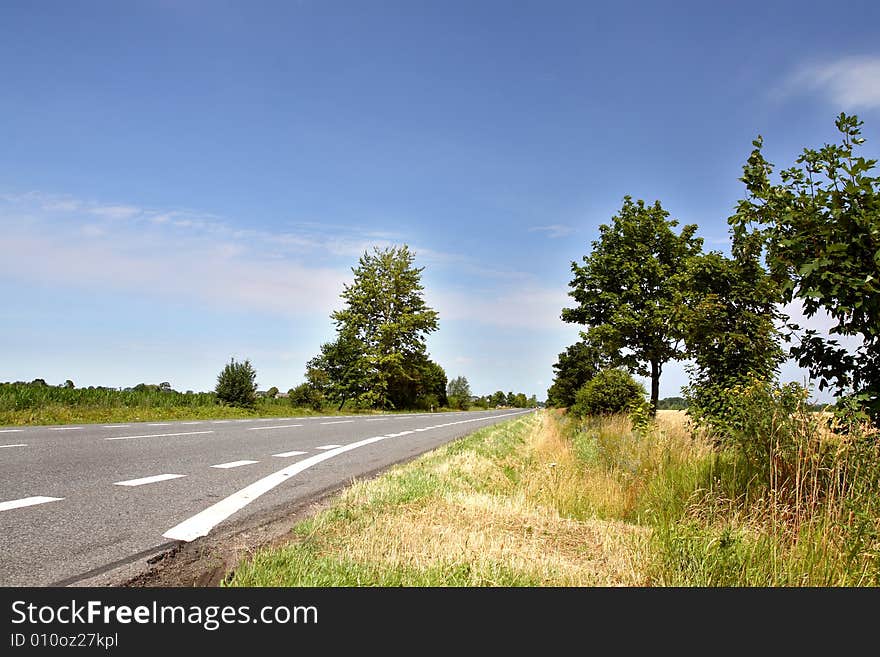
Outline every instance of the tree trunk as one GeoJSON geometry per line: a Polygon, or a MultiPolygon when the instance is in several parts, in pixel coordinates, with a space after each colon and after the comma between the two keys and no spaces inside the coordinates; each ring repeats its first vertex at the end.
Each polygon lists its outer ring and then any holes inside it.
{"type": "Polygon", "coordinates": [[[659,362],[655,360],[651,360],[651,399],[650,403],[651,407],[651,413],[652,417],[656,416],[657,407],[659,395],[659,383],[661,371],[661,366],[659,362]]]}

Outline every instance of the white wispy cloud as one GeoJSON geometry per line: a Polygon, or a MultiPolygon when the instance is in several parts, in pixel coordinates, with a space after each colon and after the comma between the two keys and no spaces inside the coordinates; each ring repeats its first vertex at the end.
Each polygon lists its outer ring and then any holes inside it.
{"type": "Polygon", "coordinates": [[[783,98],[805,92],[820,93],[834,104],[847,110],[880,108],[880,55],[865,55],[844,57],[831,60],[814,62],[803,66],[793,73],[782,86],[779,93],[783,98]]]}
{"type": "Polygon", "coordinates": [[[550,224],[552,225],[533,226],[528,229],[529,232],[546,232],[549,238],[560,238],[571,234],[576,230],[572,227],[564,224],[550,224]]]}
{"type": "MultiPolygon", "coordinates": [[[[268,313],[283,316],[320,316],[324,322],[328,313],[339,305],[339,294],[351,278],[351,267],[365,251],[406,242],[398,233],[317,224],[291,225],[279,232],[237,225],[233,220],[192,210],[144,208],[133,204],[99,202],[32,192],[24,194],[0,196],[0,230],[4,237],[4,258],[0,259],[0,276],[13,280],[71,286],[89,290],[114,289],[159,299],[183,299],[216,307],[268,313]]],[[[429,264],[431,282],[425,281],[430,304],[440,312],[442,318],[479,324],[540,330],[559,326],[558,315],[567,298],[564,291],[541,287],[525,273],[494,270],[465,256],[411,244],[419,265],[429,264]],[[436,273],[444,269],[467,275],[474,285],[451,290],[436,273]]]]}

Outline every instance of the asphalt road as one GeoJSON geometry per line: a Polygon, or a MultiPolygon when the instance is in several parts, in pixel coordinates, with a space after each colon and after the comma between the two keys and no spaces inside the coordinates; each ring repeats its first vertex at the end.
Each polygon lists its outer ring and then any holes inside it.
{"type": "Polygon", "coordinates": [[[223,527],[225,523],[288,506],[292,501],[306,500],[356,478],[412,457],[481,428],[531,411],[502,409],[477,412],[367,416],[290,418],[25,427],[0,427],[0,586],[48,586],[73,584],[100,569],[161,551],[181,540],[190,541],[223,527]]]}

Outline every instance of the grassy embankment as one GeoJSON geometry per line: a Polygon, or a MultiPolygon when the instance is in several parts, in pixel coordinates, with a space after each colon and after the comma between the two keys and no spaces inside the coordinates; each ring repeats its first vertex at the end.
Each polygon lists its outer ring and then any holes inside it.
{"type": "Polygon", "coordinates": [[[0,426],[149,421],[160,420],[188,420],[285,416],[352,414],[358,411],[347,408],[337,412],[335,406],[318,412],[310,408],[294,407],[287,398],[272,399],[264,398],[258,399],[253,409],[220,405],[213,393],[186,394],[172,391],[142,390],[122,391],[110,389],[67,388],[47,386],[0,383],[0,426]]]}
{"type": "Polygon", "coordinates": [[[707,439],[691,435],[681,411],[660,412],[657,424],[644,435],[632,431],[625,417],[577,423],[551,411],[489,427],[369,481],[354,483],[329,509],[297,525],[288,546],[259,552],[238,567],[228,583],[239,586],[464,585],[677,585],[681,586],[872,585],[880,584],[880,485],[874,472],[865,471],[865,453],[856,454],[838,437],[806,437],[792,478],[783,486],[779,468],[768,486],[747,471],[734,452],[717,450],[707,439]],[[830,458],[816,458],[822,449],[830,458]]]}

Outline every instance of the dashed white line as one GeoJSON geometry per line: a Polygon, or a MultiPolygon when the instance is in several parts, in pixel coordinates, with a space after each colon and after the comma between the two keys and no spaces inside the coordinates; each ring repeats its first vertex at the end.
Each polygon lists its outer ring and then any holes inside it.
{"type": "Polygon", "coordinates": [[[367,419],[366,422],[385,421],[389,418],[373,418],[371,419],[367,419]]]}
{"type": "Polygon", "coordinates": [[[161,474],[153,476],[119,482],[115,482],[113,485],[134,487],[167,480],[185,477],[187,475],[173,474],[161,474]]]}
{"type": "Polygon", "coordinates": [[[63,500],[64,498],[49,497],[41,496],[34,496],[0,503],[0,511],[8,510],[41,504],[50,502],[63,500]]]}
{"type": "Polygon", "coordinates": [[[314,449],[324,450],[328,450],[335,449],[341,447],[342,447],[342,445],[334,444],[330,444],[328,445],[318,446],[314,449]]]}
{"type": "Polygon", "coordinates": [[[304,451],[289,451],[284,453],[273,454],[272,456],[276,457],[285,458],[300,455],[308,453],[304,451]]]}
{"type": "Polygon", "coordinates": [[[170,423],[149,423],[151,424],[147,424],[146,426],[170,426],[170,423]]]}
{"type": "Polygon", "coordinates": [[[140,438],[167,437],[165,436],[176,436],[197,435],[214,433],[213,429],[205,431],[184,432],[176,433],[157,434],[145,435],[138,435],[126,436],[109,437],[104,440],[124,440],[140,438]]]}
{"type": "Polygon", "coordinates": [[[132,425],[124,424],[120,424],[118,425],[103,425],[102,428],[114,429],[117,428],[127,428],[131,426],[132,425]]]}
{"type": "Polygon", "coordinates": [[[322,422],[319,424],[324,425],[330,425],[346,423],[354,423],[354,420],[341,420],[343,421],[322,422]]]}
{"type": "Polygon", "coordinates": [[[0,449],[5,448],[24,447],[28,445],[26,444],[7,444],[5,445],[0,445],[0,449]]]}
{"type": "Polygon", "coordinates": [[[209,466],[213,468],[224,469],[234,468],[254,464],[260,462],[253,460],[240,460],[231,462],[209,466]]]}
{"type": "Polygon", "coordinates": [[[0,430],[0,433],[7,433],[22,432],[25,430],[21,429],[6,429],[4,430],[0,430]]]}
{"type": "Polygon", "coordinates": [[[304,425],[298,424],[290,425],[266,426],[261,426],[249,428],[246,430],[266,430],[286,428],[300,427],[304,425]]]}
{"type": "Polygon", "coordinates": [[[181,422],[180,425],[195,425],[205,423],[201,421],[192,421],[190,422],[181,422]]]}
{"type": "Polygon", "coordinates": [[[62,431],[75,430],[79,430],[83,427],[52,427],[48,430],[55,431],[62,431]]]}
{"type": "Polygon", "coordinates": [[[211,421],[211,423],[217,424],[218,423],[229,423],[233,421],[231,420],[219,420],[215,421],[211,421]]]}

